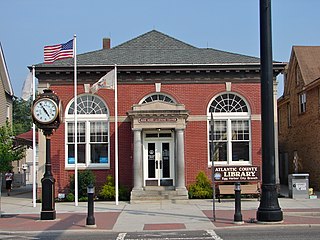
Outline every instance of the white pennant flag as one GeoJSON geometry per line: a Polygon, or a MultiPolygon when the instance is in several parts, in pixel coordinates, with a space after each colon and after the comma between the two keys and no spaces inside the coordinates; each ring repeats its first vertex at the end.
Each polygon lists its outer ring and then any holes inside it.
{"type": "Polygon", "coordinates": [[[26,80],[24,82],[22,90],[21,98],[26,101],[31,97],[33,90],[32,83],[33,79],[32,72],[30,71],[27,76],[26,80]]]}
{"type": "Polygon", "coordinates": [[[105,75],[101,78],[100,78],[98,82],[94,83],[91,87],[91,92],[94,93],[98,91],[100,89],[113,89],[114,91],[115,85],[115,71],[114,69],[110,71],[105,75]]]}

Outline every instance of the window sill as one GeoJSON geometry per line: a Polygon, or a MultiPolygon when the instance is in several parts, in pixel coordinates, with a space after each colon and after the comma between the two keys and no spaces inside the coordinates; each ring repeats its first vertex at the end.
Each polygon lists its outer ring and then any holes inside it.
{"type": "MultiPolygon", "coordinates": [[[[215,168],[217,166],[231,166],[229,167],[236,166],[250,166],[253,164],[249,161],[236,161],[231,163],[225,162],[215,162],[214,164],[215,168]]],[[[208,165],[208,168],[211,168],[212,166],[211,161],[208,165]]]]}
{"type": "MultiPolygon", "coordinates": [[[[76,167],[80,170],[90,169],[91,170],[108,169],[110,169],[110,166],[105,164],[101,164],[97,165],[96,164],[92,165],[79,165],[76,167]]],[[[66,167],[65,165],[65,170],[74,170],[75,168],[75,166],[73,165],[67,165],[66,167]]]]}

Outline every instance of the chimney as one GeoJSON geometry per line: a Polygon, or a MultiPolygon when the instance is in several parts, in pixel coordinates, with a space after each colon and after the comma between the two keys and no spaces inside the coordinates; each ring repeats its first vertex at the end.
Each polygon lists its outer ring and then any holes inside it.
{"type": "Polygon", "coordinates": [[[111,43],[111,42],[110,38],[103,38],[103,49],[110,49],[111,43]]]}

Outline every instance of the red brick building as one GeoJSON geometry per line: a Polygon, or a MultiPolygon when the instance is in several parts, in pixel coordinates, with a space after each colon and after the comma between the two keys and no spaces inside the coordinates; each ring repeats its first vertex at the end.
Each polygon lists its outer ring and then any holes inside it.
{"type": "Polygon", "coordinates": [[[320,46],[293,46],[290,59],[286,71],[286,75],[284,87],[284,94],[278,101],[279,132],[280,172],[281,182],[286,183],[288,178],[288,174],[295,173],[309,173],[310,187],[320,190],[320,169],[317,167],[320,163],[319,157],[320,153],[320,148],[318,143],[320,139],[320,133],[319,129],[320,121],[320,46]],[[294,165],[294,159],[297,160],[294,165]]]}
{"type": "MultiPolygon", "coordinates": [[[[157,31],[153,30],[110,49],[110,39],[104,39],[104,49],[78,55],[78,87],[78,169],[92,169],[96,175],[98,186],[104,183],[107,175],[115,175],[114,93],[112,89],[101,89],[92,95],[89,87],[117,65],[118,93],[119,151],[119,184],[132,188],[131,200],[151,197],[151,190],[164,191],[168,198],[187,198],[187,186],[195,181],[197,174],[204,170],[210,178],[211,165],[210,156],[210,140],[214,142],[215,148],[214,157],[216,166],[242,165],[246,166],[261,165],[261,120],[260,97],[260,59],[253,57],[206,48],[202,49],[187,44],[157,31]],[[214,137],[210,139],[210,114],[212,110],[214,121],[214,137]]],[[[73,59],[64,59],[51,64],[37,64],[36,71],[40,91],[48,87],[61,97],[64,107],[63,125],[53,134],[51,152],[53,174],[56,180],[56,192],[68,192],[69,176],[74,173],[74,138],[73,59]]],[[[274,78],[283,70],[284,64],[274,62],[274,78]]]]}

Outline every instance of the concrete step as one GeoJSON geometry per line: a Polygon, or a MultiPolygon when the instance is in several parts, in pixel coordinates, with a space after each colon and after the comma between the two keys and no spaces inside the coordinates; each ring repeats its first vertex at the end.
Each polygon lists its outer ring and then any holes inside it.
{"type": "Polygon", "coordinates": [[[169,187],[146,187],[145,189],[137,190],[132,190],[131,195],[131,202],[155,200],[187,200],[188,198],[188,193],[186,189],[181,189],[175,190],[177,189],[165,190],[169,187]]]}

